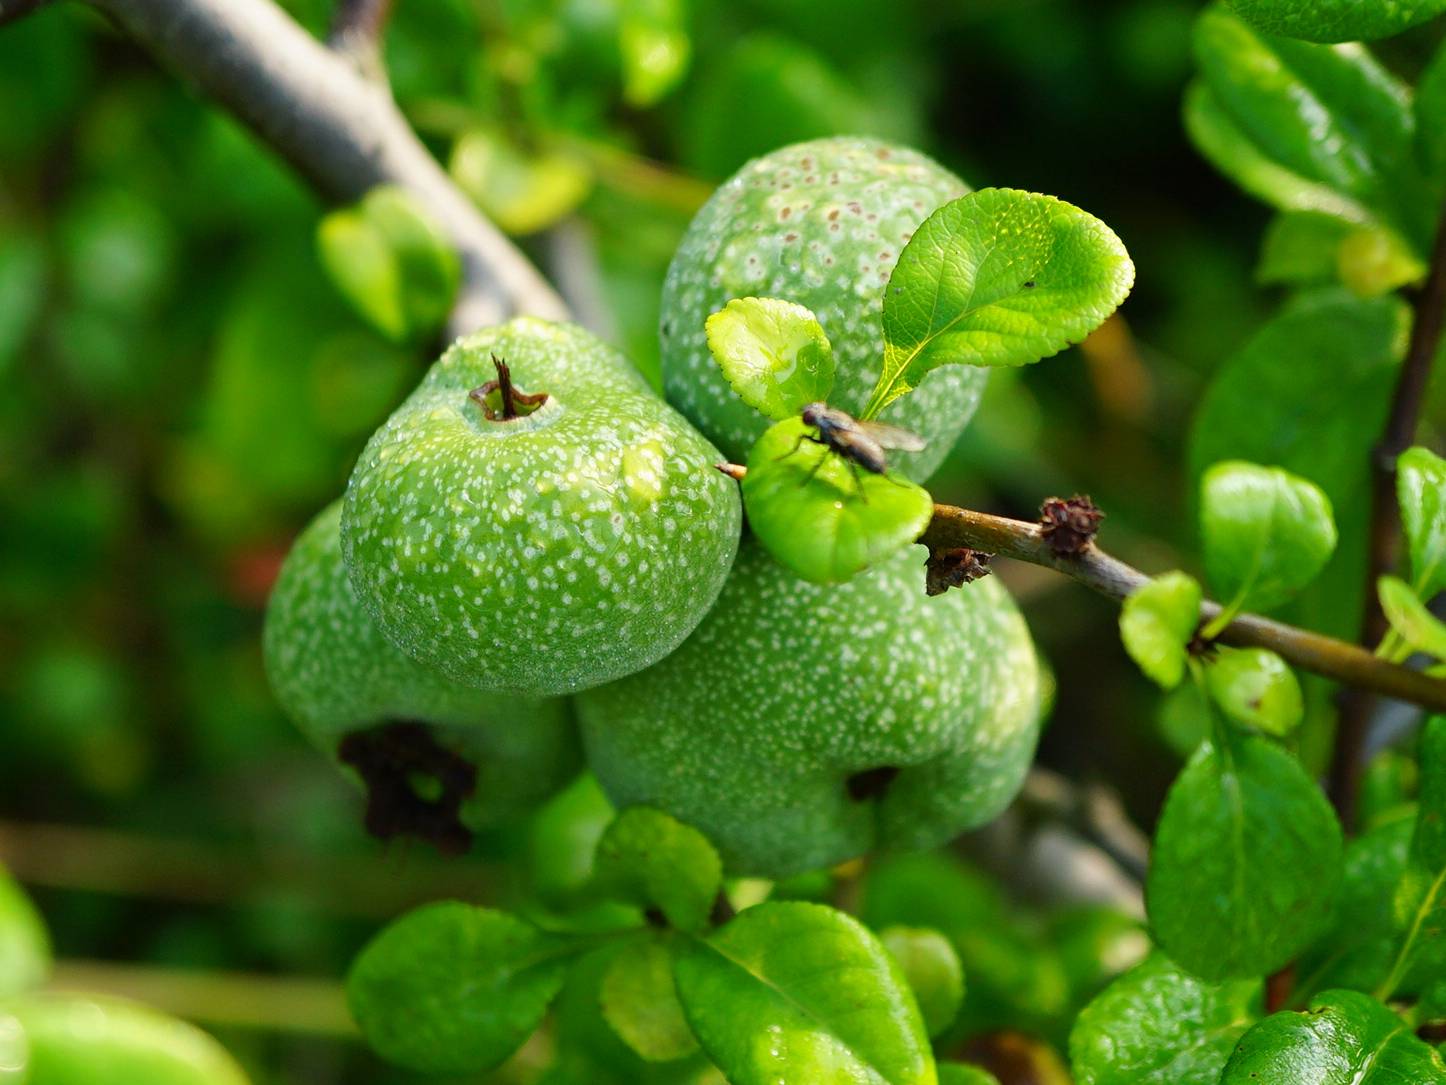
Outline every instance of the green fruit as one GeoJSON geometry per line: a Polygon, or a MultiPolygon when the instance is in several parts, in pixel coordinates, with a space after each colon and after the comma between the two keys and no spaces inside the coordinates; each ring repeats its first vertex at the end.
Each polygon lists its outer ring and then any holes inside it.
{"type": "MultiPolygon", "coordinates": [[[[673,260],[665,282],[660,326],[664,388],[668,398],[734,461],[743,463],[752,444],[770,423],[734,394],[707,349],[705,319],[732,299],[751,296],[780,298],[804,305],[816,314],[835,349],[837,368],[830,404],[856,414],[863,408],[879,376],[883,338],[881,314],[885,285],[902,249],[922,221],[939,206],[970,191],[962,181],[930,159],[906,148],[860,138],[829,138],[788,146],[749,163],[717,190],[693,220],[673,260]]],[[[891,455],[890,463],[915,480],[926,478],[941,462],[975,410],[987,372],[970,366],[945,366],[931,373],[918,389],[883,412],[882,421],[910,429],[930,442],[922,453],[891,455]]]]}
{"type": "MultiPolygon", "coordinates": [[[[247,1078],[229,1054],[210,1036],[191,1025],[140,1005],[98,996],[42,994],[0,1002],[0,1033],[6,1030],[7,1022],[17,1023],[25,1042],[16,1049],[29,1052],[18,1081],[28,1085],[247,1085],[247,1078]]],[[[0,1080],[4,1080],[5,1067],[0,1065],[0,1080]]]]}
{"type": "Polygon", "coordinates": [[[751,541],[740,552],[734,573],[709,617],[676,653],[649,670],[578,698],[585,745],[593,772],[616,805],[651,804],[700,829],[717,845],[731,873],[779,877],[830,864],[879,848],[928,848],[998,815],[1019,787],[1032,755],[1038,731],[1038,666],[1027,628],[1002,586],[988,579],[932,599],[924,596],[922,550],[913,548],[840,586],[822,587],[798,580],[751,541]]]}
{"type": "Polygon", "coordinates": [[[533,695],[578,691],[639,671],[672,651],[703,618],[723,585],[736,548],[741,516],[737,487],[713,469],[720,455],[678,415],[650,393],[625,358],[579,327],[523,318],[475,334],[453,346],[369,442],[351,478],[342,515],[343,544],[353,585],[386,637],[413,658],[466,685],[533,695]],[[517,389],[548,399],[519,418],[491,420],[468,394],[496,378],[493,355],[507,363],[517,389]]]}
{"type": "Polygon", "coordinates": [[[494,695],[458,685],[412,661],[385,640],[354,594],[341,554],[339,500],[320,513],[298,538],[283,567],[269,602],[263,641],[267,674],[278,701],[310,740],[362,778],[369,791],[368,827],[381,837],[404,833],[426,836],[443,847],[465,848],[468,830],[486,827],[536,806],[567,781],[577,761],[570,709],[565,700],[494,695]]]}

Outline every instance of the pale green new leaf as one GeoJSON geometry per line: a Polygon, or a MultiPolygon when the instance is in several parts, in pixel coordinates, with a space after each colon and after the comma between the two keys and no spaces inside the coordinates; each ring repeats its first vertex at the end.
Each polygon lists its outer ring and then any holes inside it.
{"type": "Polygon", "coordinates": [[[1215,1085],[1237,1041],[1257,1016],[1261,983],[1252,979],[1209,984],[1181,970],[1162,954],[1156,953],[1111,983],[1079,1013],[1069,1038],[1070,1059],[1078,1085],[1215,1085]]]}
{"type": "Polygon", "coordinates": [[[685,1015],[704,1050],[733,1085],[774,1085],[781,1080],[833,1085],[935,1085],[936,1071],[923,1020],[895,960],[871,932],[851,916],[822,905],[799,902],[769,903],[745,910],[705,940],[696,939],[678,954],[674,972],[685,1015]]]}
{"type": "Polygon", "coordinates": [[[1206,668],[1206,682],[1211,698],[1227,718],[1238,724],[1278,736],[1287,736],[1300,724],[1304,713],[1304,702],[1300,684],[1294,673],[1280,656],[1266,649],[1258,648],[1232,649],[1223,647],[1206,668]]]}
{"type": "Polygon", "coordinates": [[[643,1059],[653,1062],[679,1059],[697,1050],[697,1043],[683,1015],[674,986],[671,946],[662,936],[651,933],[622,947],[611,959],[601,981],[599,999],[603,1016],[620,1039],[643,1059]]]}
{"type": "Polygon", "coordinates": [[[1393,576],[1383,576],[1378,581],[1378,595],[1383,610],[1392,628],[1410,648],[1429,654],[1439,660],[1446,660],[1446,625],[1427,608],[1408,584],[1393,576]]]}
{"type": "Polygon", "coordinates": [[[1133,284],[1134,268],[1121,242],[1102,221],[1054,197],[1007,189],[982,189],[944,205],[927,218],[906,245],[890,278],[883,307],[884,357],[880,378],[861,417],[872,418],[894,399],[916,387],[929,371],[941,365],[1016,366],[1033,363],[1083,339],[1118,307],[1133,284]]]}
{"type": "Polygon", "coordinates": [[[772,298],[736,298],[706,320],[706,336],[709,348],[728,382],[744,402],[776,422],[798,414],[806,404],[826,400],[833,387],[835,364],[832,349],[823,328],[810,310],[796,303],[772,298]]]}
{"type": "Polygon", "coordinates": [[[357,955],[347,979],[347,992],[350,1009],[370,1047],[391,1063],[425,1073],[471,1074],[497,1066],[515,1051],[536,1028],[562,983],[567,945],[510,914],[459,902],[441,902],[420,907],[388,925],[357,955]]]}
{"type": "Polygon", "coordinates": [[[1221,1085],[1257,1085],[1298,1082],[1319,1085],[1438,1085],[1446,1084],[1446,1065],[1439,1054],[1414,1035],[1405,1021],[1385,1005],[1363,993],[1338,989],[1319,994],[1304,1012],[1285,1011],[1271,1015],[1248,1031],[1240,1040],[1221,1077],[1221,1085]]]}
{"type": "Polygon", "coordinates": [[[1399,509],[1410,558],[1411,584],[1421,599],[1429,600],[1446,587],[1446,461],[1426,448],[1414,446],[1398,457],[1396,483],[1399,509]]]}
{"type": "Polygon", "coordinates": [[[964,996],[964,974],[957,952],[945,936],[937,930],[899,926],[892,926],[879,932],[880,939],[898,964],[921,1010],[929,1035],[937,1036],[953,1022],[962,1004],[964,996]]]}
{"type": "Polygon", "coordinates": [[[1268,974],[1287,963],[1312,941],[1330,919],[1342,869],[1342,833],[1335,816],[1318,787],[1295,758],[1264,738],[1234,736],[1224,750],[1207,744],[1189,762],[1169,791],[1156,831],[1146,889],[1147,912],[1157,943],[1174,961],[1201,978],[1213,980],[1268,974]]]}
{"type": "Polygon", "coordinates": [[[1187,648],[1199,625],[1202,590],[1196,579],[1180,571],[1173,571],[1155,578],[1134,591],[1124,600],[1119,619],[1121,637],[1127,652],[1145,674],[1163,688],[1169,689],[1179,684],[1183,676],[1188,656],[1187,648]]]}
{"type": "Polygon", "coordinates": [[[1325,566],[1335,548],[1337,537],[1330,501],[1316,484],[1277,467],[1266,467],[1241,461],[1225,461],[1210,468],[1202,478],[1201,517],[1203,559],[1211,586],[1224,597],[1232,608],[1269,609],[1284,603],[1312,581],[1325,566]]]}
{"type": "Polygon", "coordinates": [[[1446,10],[1446,0],[1231,0],[1231,6],[1240,16],[1265,33],[1282,35],[1320,43],[1367,41],[1394,36],[1411,27],[1430,20],[1446,10]]]}
{"type": "Polygon", "coordinates": [[[640,806],[623,810],[604,832],[599,842],[594,863],[594,875],[598,889],[645,908],[656,907],[674,928],[697,933],[705,928],[722,883],[722,863],[715,848],[702,833],[659,810],[640,806]]]}
{"type": "Polygon", "coordinates": [[[776,561],[814,583],[840,583],[918,539],[933,515],[933,500],[925,489],[893,473],[878,475],[858,467],[824,446],[803,438],[813,431],[796,416],[773,425],[751,449],[742,491],[750,528],[776,561]]]}

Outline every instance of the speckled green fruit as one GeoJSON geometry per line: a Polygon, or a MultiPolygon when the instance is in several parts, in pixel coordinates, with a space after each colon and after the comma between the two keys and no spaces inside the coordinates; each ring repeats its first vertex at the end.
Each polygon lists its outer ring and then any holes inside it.
{"type": "Polygon", "coordinates": [[[0,1025],[17,1022],[24,1037],[25,1069],[13,1080],[25,1085],[247,1085],[248,1079],[226,1050],[209,1035],[191,1025],[141,1005],[98,996],[37,994],[0,1002],[0,1025]]]}
{"type": "Polygon", "coordinates": [[[487,694],[455,683],[420,666],[386,641],[361,605],[350,584],[340,548],[340,500],[321,512],[298,538],[281,571],[269,603],[263,640],[267,676],[280,704],[314,743],[334,758],[347,737],[392,725],[422,725],[437,743],[476,768],[476,785],[461,807],[461,820],[472,829],[487,827],[541,803],[568,780],[577,763],[575,734],[567,701],[487,694]]]}
{"type": "MultiPolygon", "coordinates": [[[[789,146],[750,162],[717,190],[695,217],[670,266],[664,288],[660,326],[664,386],[667,397],[735,462],[741,462],[769,422],[737,398],[711,357],[705,337],[705,320],[732,299],[751,296],[783,298],[803,305],[815,312],[835,350],[837,369],[831,404],[857,414],[863,407],[878,378],[883,353],[882,308],[885,286],[901,251],[921,222],[939,206],[968,192],[966,184],[932,160],[907,148],[861,138],[828,138],[789,146]]],[[[987,377],[985,369],[948,365],[932,372],[916,391],[885,409],[880,420],[915,431],[929,442],[923,453],[891,455],[891,464],[915,480],[925,479],[942,461],[975,410],[987,377]]]]}
{"type": "Polygon", "coordinates": [[[1014,795],[1032,757],[1038,730],[1040,674],[1026,625],[1002,586],[990,578],[930,599],[923,592],[923,548],[915,547],[842,585],[823,587],[798,580],[751,541],[741,549],[733,574],[710,616],[678,651],[654,668],[578,698],[585,748],[595,775],[616,805],[651,804],[702,830],[719,849],[731,873],[777,877],[827,865],[879,848],[927,848],[996,816],[1014,795]]]}
{"type": "Polygon", "coordinates": [[[353,585],[386,637],[412,657],[466,685],[533,695],[573,692],[639,671],[672,651],[703,618],[723,585],[736,548],[742,512],[736,486],[712,468],[721,457],[684,419],[651,393],[625,358],[581,328],[522,318],[458,341],[369,442],[351,478],[342,515],[343,543],[353,585]],[[468,393],[495,378],[492,354],[508,363],[517,389],[550,397],[535,413],[505,421],[487,419],[468,393]]]}

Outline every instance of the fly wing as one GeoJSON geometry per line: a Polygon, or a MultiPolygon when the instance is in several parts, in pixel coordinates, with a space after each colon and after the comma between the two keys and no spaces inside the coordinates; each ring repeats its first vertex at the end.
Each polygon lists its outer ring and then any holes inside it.
{"type": "Polygon", "coordinates": [[[922,451],[926,446],[926,441],[915,433],[899,427],[871,421],[855,421],[858,430],[884,448],[908,452],[922,451]]]}

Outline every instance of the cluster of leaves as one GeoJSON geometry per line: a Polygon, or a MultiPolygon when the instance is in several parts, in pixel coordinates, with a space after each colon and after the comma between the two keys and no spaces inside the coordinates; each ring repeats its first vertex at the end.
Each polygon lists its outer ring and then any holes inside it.
{"type": "MultiPolygon", "coordinates": [[[[1134,279],[1134,267],[1118,238],[1099,219],[1053,197],[1007,189],[983,189],[954,200],[933,212],[908,241],[891,273],[884,297],[880,377],[858,421],[868,423],[940,365],[1022,366],[1053,355],[1097,328],[1124,300],[1134,279]]],[[[726,379],[744,402],[775,422],[751,449],[742,491],[752,530],[778,561],[810,581],[841,582],[917,539],[932,516],[933,501],[923,488],[894,473],[861,473],[853,463],[818,441],[818,431],[799,416],[804,407],[827,400],[834,381],[834,358],[827,334],[811,311],[787,299],[737,298],[707,320],[707,342],[726,379]]]]}

